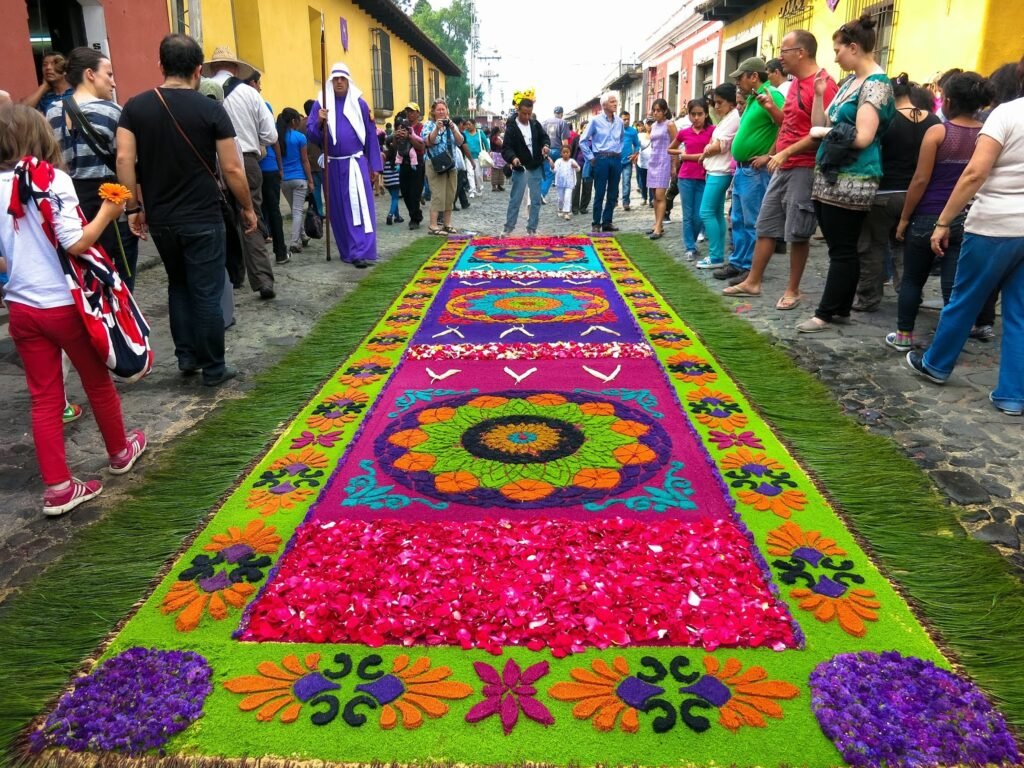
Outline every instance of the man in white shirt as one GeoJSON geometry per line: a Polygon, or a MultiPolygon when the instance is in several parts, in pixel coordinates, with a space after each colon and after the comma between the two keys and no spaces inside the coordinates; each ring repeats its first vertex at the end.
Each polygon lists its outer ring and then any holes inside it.
{"type": "MultiPolygon", "coordinates": [[[[261,217],[263,176],[259,164],[267,146],[276,142],[278,138],[273,117],[257,90],[242,82],[255,72],[253,67],[237,58],[229,47],[217,47],[210,61],[204,64],[202,73],[222,86],[225,94],[223,105],[235,129],[239,146],[242,152],[247,180],[254,208],[261,217]]],[[[261,221],[261,226],[243,237],[244,261],[251,289],[259,292],[262,299],[275,298],[273,270],[265,238],[266,226],[261,221]]]]}
{"type": "Polygon", "coordinates": [[[790,81],[780,58],[773,58],[766,63],[769,84],[782,94],[784,99],[787,95],[790,87],[790,81]]]}

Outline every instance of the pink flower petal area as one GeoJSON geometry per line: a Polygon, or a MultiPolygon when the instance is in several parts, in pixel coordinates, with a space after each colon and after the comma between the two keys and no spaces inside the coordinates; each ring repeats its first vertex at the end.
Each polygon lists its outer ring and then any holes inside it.
{"type": "Polygon", "coordinates": [[[788,609],[771,593],[744,533],[728,520],[627,519],[614,517],[594,519],[467,520],[463,521],[343,520],[302,525],[273,579],[254,604],[240,638],[253,641],[461,646],[499,653],[505,644],[550,650],[555,657],[616,645],[682,645],[712,650],[720,646],[782,649],[798,647],[788,609]]]}

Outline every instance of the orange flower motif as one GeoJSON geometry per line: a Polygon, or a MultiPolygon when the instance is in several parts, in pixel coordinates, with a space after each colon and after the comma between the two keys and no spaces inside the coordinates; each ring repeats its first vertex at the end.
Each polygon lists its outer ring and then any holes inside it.
{"type": "Polygon", "coordinates": [[[653,343],[657,346],[668,349],[681,349],[690,346],[692,342],[683,329],[678,328],[667,325],[653,326],[649,331],[649,337],[653,343]]]}
{"type": "Polygon", "coordinates": [[[508,398],[488,395],[484,395],[475,398],[467,403],[468,406],[484,409],[498,408],[508,402],[508,398]]]}
{"type": "MultiPolygon", "coordinates": [[[[770,555],[781,557],[786,557],[797,555],[806,560],[809,555],[799,553],[811,551],[818,553],[818,560],[823,556],[846,556],[846,551],[836,545],[834,540],[823,537],[819,531],[805,531],[793,522],[786,522],[780,527],[769,532],[767,536],[767,548],[770,555]]],[[[816,561],[811,565],[817,565],[816,561]]]]}
{"type": "Polygon", "coordinates": [[[283,510],[292,509],[308,500],[313,494],[313,490],[304,488],[294,489],[285,494],[275,493],[270,490],[262,488],[256,488],[251,490],[246,500],[246,508],[258,510],[261,515],[268,516],[283,510]]]}
{"type": "Polygon", "coordinates": [[[408,448],[412,448],[425,442],[429,439],[429,435],[425,432],[419,429],[407,429],[395,433],[388,438],[388,442],[400,447],[408,448]]]}
{"type": "Polygon", "coordinates": [[[445,472],[438,474],[435,478],[435,487],[439,492],[446,493],[460,493],[470,491],[479,486],[479,479],[472,472],[460,471],[445,472]]]}
{"type": "Polygon", "coordinates": [[[752,490],[741,490],[736,493],[741,502],[750,506],[759,511],[769,511],[781,518],[788,519],[794,511],[800,511],[804,509],[807,503],[806,495],[800,490],[787,489],[778,491],[775,495],[768,495],[764,493],[752,490]]]}
{"type": "Polygon", "coordinates": [[[295,690],[296,683],[310,689],[317,688],[322,691],[336,690],[340,687],[326,679],[317,671],[320,659],[320,653],[310,653],[305,658],[305,664],[292,654],[283,658],[281,666],[269,661],[261,662],[257,667],[259,675],[237,677],[223,683],[225,689],[233,693],[248,694],[239,704],[239,708],[244,711],[258,710],[256,717],[259,722],[268,722],[279,716],[281,723],[294,723],[298,718],[303,706],[295,690]]]}
{"type": "Polygon", "coordinates": [[[426,409],[418,415],[418,419],[421,424],[429,424],[451,420],[456,414],[456,409],[449,407],[441,407],[439,408],[426,409]]]}
{"type": "Polygon", "coordinates": [[[573,484],[580,487],[591,489],[608,489],[613,488],[619,484],[621,477],[619,472],[613,469],[601,468],[588,468],[578,471],[573,480],[573,484]]]}
{"type": "Polygon", "coordinates": [[[615,729],[617,722],[622,731],[633,734],[639,730],[638,710],[624,702],[618,694],[621,684],[631,674],[628,662],[622,657],[616,657],[611,668],[603,659],[595,659],[591,665],[592,671],[582,668],[574,668],[570,674],[575,682],[558,682],[547,691],[551,697],[561,701],[578,702],[573,709],[573,716],[580,720],[593,719],[594,729],[607,732],[615,729]]]}
{"type": "Polygon", "coordinates": [[[668,370],[675,378],[695,385],[702,386],[717,379],[718,375],[709,361],[700,357],[685,353],[680,353],[666,359],[666,366],[668,370]]]}
{"type": "Polygon", "coordinates": [[[270,465],[270,469],[277,470],[303,465],[307,468],[320,469],[325,469],[328,465],[328,460],[326,455],[319,452],[312,448],[307,447],[298,452],[293,452],[277,459],[270,465]]]}
{"type": "MultiPolygon", "coordinates": [[[[877,621],[880,604],[875,598],[875,593],[870,590],[858,589],[846,591],[838,596],[827,595],[805,588],[797,588],[790,591],[790,597],[801,601],[798,606],[803,610],[812,612],[819,621],[826,623],[836,620],[844,632],[855,637],[862,637],[868,632],[864,621],[877,621]]],[[[816,589],[820,588],[821,584],[828,577],[822,577],[816,589]]],[[[836,583],[828,580],[831,585],[836,583]]]]}
{"type": "Polygon", "coordinates": [[[522,479],[502,486],[499,490],[506,497],[515,501],[535,501],[549,496],[556,489],[550,484],[543,481],[531,479],[522,479]]]}
{"type": "Polygon", "coordinates": [[[732,432],[748,424],[748,417],[742,413],[742,408],[736,403],[734,398],[725,393],[702,387],[687,393],[688,407],[698,421],[706,426],[728,432],[732,432]]]}
{"type": "Polygon", "coordinates": [[[565,404],[568,401],[563,396],[552,393],[544,393],[527,397],[526,400],[534,405],[543,406],[557,406],[565,404]]]}
{"type": "Polygon", "coordinates": [[[342,374],[337,379],[340,383],[353,387],[361,387],[382,379],[393,368],[393,363],[386,357],[376,355],[353,362],[345,366],[342,374]]]}
{"type": "Polygon", "coordinates": [[[340,429],[344,425],[355,420],[365,408],[368,401],[368,395],[355,388],[350,387],[343,392],[333,394],[317,405],[312,415],[307,418],[307,424],[313,428],[322,431],[328,431],[340,429]]]}
{"type": "Polygon", "coordinates": [[[409,472],[424,471],[431,469],[435,464],[437,459],[434,455],[414,452],[409,452],[404,454],[394,461],[394,466],[399,469],[409,472]]]}
{"type": "Polygon", "coordinates": [[[588,402],[580,405],[579,408],[582,413],[591,416],[610,416],[615,414],[615,408],[611,403],[601,402],[588,402]]]}
{"type": "MultiPolygon", "coordinates": [[[[719,721],[723,726],[734,732],[743,726],[766,727],[764,716],[781,719],[784,713],[777,700],[795,698],[800,690],[788,682],[768,680],[765,668],[753,666],[743,673],[740,661],[729,657],[722,666],[715,657],[707,656],[704,660],[704,666],[710,676],[720,684],[717,694],[710,697],[704,691],[699,694],[717,706],[720,712],[719,721]]],[[[702,679],[690,689],[707,687],[706,678],[702,679]]]]}
{"type": "Polygon", "coordinates": [[[133,194],[126,186],[116,183],[105,183],[100,185],[98,192],[99,197],[103,200],[118,205],[124,205],[133,198],[133,194]]]}
{"type": "Polygon", "coordinates": [[[198,627],[205,612],[207,611],[214,620],[222,620],[228,616],[228,606],[241,609],[251,595],[255,593],[256,587],[246,583],[233,584],[224,588],[209,593],[203,590],[195,581],[176,581],[165,597],[161,607],[162,614],[170,614],[180,612],[175,620],[176,630],[189,633],[198,627]]]}
{"type": "Polygon", "coordinates": [[[430,659],[423,656],[411,664],[409,656],[403,654],[394,659],[391,675],[387,675],[374,682],[356,686],[356,690],[367,693],[381,702],[380,728],[387,730],[393,729],[400,719],[403,727],[410,730],[422,726],[424,713],[433,719],[446,715],[450,707],[442,700],[464,699],[473,693],[472,687],[464,683],[448,680],[452,673],[449,667],[442,666],[431,669],[430,659]],[[394,698],[393,690],[402,689],[401,694],[394,698]]]}
{"type": "Polygon", "coordinates": [[[657,459],[657,455],[647,446],[640,443],[633,443],[615,448],[612,452],[615,458],[623,465],[633,465],[649,463],[657,459]]]}
{"type": "Polygon", "coordinates": [[[610,425],[610,429],[615,432],[628,436],[635,437],[639,437],[650,431],[650,427],[643,423],[631,420],[620,419],[614,422],[610,425]]]}
{"type": "Polygon", "coordinates": [[[764,467],[771,470],[779,470],[784,469],[784,465],[763,453],[754,453],[749,448],[741,447],[733,453],[727,455],[721,459],[720,466],[725,470],[733,469],[742,470],[748,466],[764,467]]]}
{"type": "Polygon", "coordinates": [[[282,544],[282,538],[276,534],[276,527],[265,524],[262,520],[255,519],[249,522],[244,531],[236,527],[230,527],[226,533],[213,535],[210,543],[204,546],[205,551],[218,552],[242,545],[250,547],[254,551],[261,554],[274,554],[282,544]]]}

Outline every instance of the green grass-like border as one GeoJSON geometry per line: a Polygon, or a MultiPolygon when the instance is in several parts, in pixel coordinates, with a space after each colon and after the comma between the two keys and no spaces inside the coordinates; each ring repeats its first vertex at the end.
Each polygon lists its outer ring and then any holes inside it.
{"type": "Polygon", "coordinates": [[[804,467],[819,480],[856,535],[861,536],[878,563],[912,603],[928,626],[939,632],[941,645],[955,655],[957,661],[994,699],[1008,720],[1019,730],[1024,727],[1024,646],[1024,585],[994,548],[968,537],[958,522],[954,509],[938,496],[928,477],[890,440],[870,433],[840,412],[833,395],[817,377],[799,367],[785,352],[736,315],[686,268],[642,235],[624,235],[617,238],[628,255],[691,329],[699,334],[732,377],[742,387],[778,436],[794,449],[804,467]]]}
{"type": "Polygon", "coordinates": [[[72,674],[148,592],[157,573],[207,517],[208,513],[246,473],[246,468],[274,442],[281,430],[365,337],[426,259],[443,244],[435,238],[422,238],[403,248],[393,258],[379,264],[343,299],[332,308],[280,362],[254,378],[255,387],[242,398],[226,401],[147,469],[145,480],[100,521],[78,533],[63,558],[0,609],[0,765],[18,761],[12,750],[22,729],[66,683],[72,674]]]}

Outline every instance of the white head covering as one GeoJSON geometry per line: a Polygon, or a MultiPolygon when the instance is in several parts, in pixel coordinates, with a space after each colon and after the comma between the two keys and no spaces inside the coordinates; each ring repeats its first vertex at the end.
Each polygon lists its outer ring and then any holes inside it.
{"type": "Polygon", "coordinates": [[[343,113],[351,125],[360,141],[365,143],[365,126],[359,102],[363,92],[353,82],[348,66],[342,62],[337,62],[332,67],[327,83],[324,83],[324,89],[319,99],[322,107],[328,111],[327,123],[329,127],[331,138],[336,137],[337,114],[335,93],[329,87],[331,82],[337,77],[343,77],[348,80],[349,86],[345,101],[343,113]]]}

